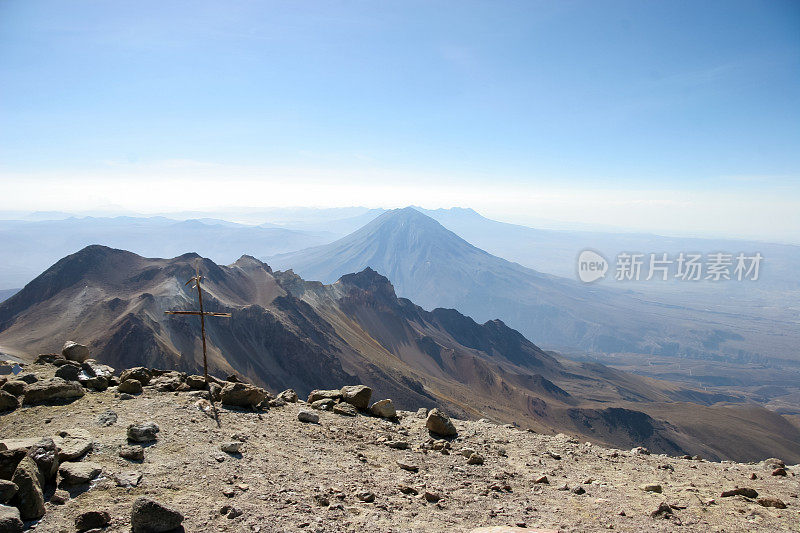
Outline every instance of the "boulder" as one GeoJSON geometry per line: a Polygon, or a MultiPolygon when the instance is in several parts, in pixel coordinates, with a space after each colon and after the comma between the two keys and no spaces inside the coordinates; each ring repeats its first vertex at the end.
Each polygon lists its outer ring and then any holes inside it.
{"type": "Polygon", "coordinates": [[[114,474],[113,478],[115,482],[116,486],[126,488],[137,487],[142,477],[142,472],[133,471],[125,472],[114,474]]]}
{"type": "Polygon", "coordinates": [[[44,483],[54,479],[59,467],[59,452],[57,446],[52,438],[43,438],[30,448],[27,455],[36,463],[42,476],[44,483]]]}
{"type": "Polygon", "coordinates": [[[96,463],[88,462],[68,462],[60,465],[59,472],[63,485],[79,485],[88,483],[100,475],[102,471],[102,467],[96,463]]]}
{"type": "Polygon", "coordinates": [[[333,406],[333,411],[334,413],[346,416],[356,416],[358,413],[356,407],[348,403],[340,403],[333,406]]]}
{"type": "Polygon", "coordinates": [[[10,501],[18,491],[16,484],[8,480],[0,480],[0,504],[4,504],[10,501]]]}
{"type": "Polygon", "coordinates": [[[140,424],[132,424],[127,427],[127,437],[129,441],[138,442],[152,442],[157,440],[157,433],[161,430],[153,421],[140,424]]]}
{"type": "Polygon", "coordinates": [[[121,382],[116,389],[120,392],[131,394],[138,394],[142,393],[143,389],[141,382],[135,379],[131,378],[121,382]]]}
{"type": "Polygon", "coordinates": [[[95,529],[100,529],[108,526],[111,522],[111,517],[109,513],[105,511],[89,511],[79,514],[75,519],[75,527],[78,532],[83,532],[95,529]]]}
{"type": "Polygon", "coordinates": [[[27,449],[11,449],[0,451],[0,479],[11,480],[16,469],[21,460],[27,455],[27,449]]]}
{"type": "Polygon", "coordinates": [[[170,371],[152,379],[149,384],[150,386],[154,387],[157,391],[164,392],[173,392],[179,389],[184,384],[185,374],[175,371],[170,371]]]}
{"type": "Polygon", "coordinates": [[[78,381],[81,371],[80,365],[74,362],[68,362],[57,369],[55,373],[55,377],[58,377],[67,381],[78,381]]]}
{"type": "Polygon", "coordinates": [[[14,379],[8,381],[2,385],[1,390],[14,396],[20,396],[24,393],[27,383],[18,379],[14,379]]]}
{"type": "Polygon", "coordinates": [[[108,378],[101,376],[87,376],[83,373],[78,377],[78,382],[83,386],[92,390],[100,392],[104,391],[108,388],[109,384],[108,378]]]}
{"type": "Polygon", "coordinates": [[[442,412],[437,408],[435,408],[430,411],[426,420],[426,428],[432,433],[444,437],[452,437],[457,435],[457,431],[455,427],[448,416],[442,412]]]}
{"type": "Polygon", "coordinates": [[[60,431],[54,439],[56,445],[59,449],[59,461],[61,462],[78,460],[93,448],[94,443],[88,431],[78,428],[67,429],[60,431]]]}
{"type": "Polygon", "coordinates": [[[301,410],[297,416],[299,421],[309,423],[319,423],[319,415],[311,411],[301,410]]]}
{"type": "Polygon", "coordinates": [[[277,399],[283,400],[284,402],[291,403],[296,403],[299,399],[297,394],[294,389],[287,389],[277,395],[277,399]]]}
{"type": "Polygon", "coordinates": [[[23,404],[27,405],[31,405],[63,400],[72,400],[84,396],[85,392],[83,388],[79,383],[68,381],[56,377],[43,380],[27,386],[25,390],[23,404]]]}
{"type": "Polygon", "coordinates": [[[328,398],[324,398],[311,403],[311,408],[319,410],[331,410],[336,402],[332,399],[328,398]]]}
{"type": "Polygon", "coordinates": [[[7,506],[5,505],[0,505],[0,531],[7,533],[23,533],[23,523],[21,519],[20,512],[16,507],[7,506]]]}
{"type": "Polygon", "coordinates": [[[179,528],[184,519],[183,515],[178,511],[146,497],[140,497],[133,503],[131,514],[131,524],[133,533],[164,533],[179,528]]]}
{"type": "Polygon", "coordinates": [[[267,393],[264,389],[243,383],[237,382],[228,382],[223,387],[220,393],[220,402],[225,405],[247,407],[255,407],[267,397],[267,393]]]}
{"type": "Polygon", "coordinates": [[[19,407],[20,403],[18,398],[10,393],[0,389],[0,411],[8,411],[13,410],[19,407]]]}
{"type": "Polygon", "coordinates": [[[62,355],[68,360],[80,362],[83,362],[89,358],[90,354],[87,346],[71,341],[67,341],[62,348],[62,355]]]}
{"type": "Polygon", "coordinates": [[[375,416],[383,418],[395,418],[397,415],[396,410],[391,399],[384,399],[374,403],[370,408],[370,412],[375,416]]]}
{"type": "Polygon", "coordinates": [[[144,449],[140,446],[124,445],[120,447],[119,454],[120,457],[131,461],[144,461],[144,449]]]}
{"type": "Polygon", "coordinates": [[[191,375],[186,378],[186,384],[193,390],[206,390],[206,385],[204,376],[196,375],[191,375]]]}
{"type": "Polygon", "coordinates": [[[135,367],[130,369],[124,370],[119,377],[120,383],[128,379],[135,379],[139,381],[142,385],[148,385],[152,377],[152,372],[148,369],[144,367],[135,367]]]}
{"type": "Polygon", "coordinates": [[[30,457],[25,456],[20,462],[16,469],[12,478],[12,482],[17,486],[18,490],[12,501],[19,510],[22,521],[34,520],[42,517],[45,512],[45,504],[43,491],[44,481],[37,465],[30,457]]]}
{"type": "Polygon", "coordinates": [[[372,388],[363,385],[343,386],[340,391],[342,401],[347,403],[358,409],[366,410],[369,406],[369,402],[372,394],[372,388]]]}
{"type": "Polygon", "coordinates": [[[307,402],[310,404],[323,399],[337,400],[341,399],[342,395],[340,390],[313,390],[309,395],[307,402]]]}

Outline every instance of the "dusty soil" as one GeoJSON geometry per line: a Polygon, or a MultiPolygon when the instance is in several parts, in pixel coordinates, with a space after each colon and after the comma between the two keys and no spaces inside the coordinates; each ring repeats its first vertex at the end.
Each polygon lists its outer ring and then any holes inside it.
{"type": "MultiPolygon", "coordinates": [[[[70,404],[24,407],[0,416],[0,439],[51,436],[73,427],[89,431],[95,445],[83,460],[101,464],[104,473],[90,485],[72,490],[72,497],[63,505],[48,504],[45,516],[34,526],[37,532],[73,532],[75,516],[89,510],[107,510],[113,518],[109,531],[130,531],[130,505],[138,496],[148,496],[183,512],[185,531],[221,531],[412,532],[469,531],[474,527],[504,525],[567,531],[800,531],[800,466],[787,466],[788,477],[773,476],[767,464],[717,463],[601,448],[564,436],[545,436],[486,421],[454,421],[459,433],[445,451],[429,449],[431,437],[417,413],[401,412],[397,422],[361,415],[351,417],[320,411],[320,424],[298,422],[297,413],[310,407],[302,402],[259,412],[219,407],[207,414],[197,406],[199,392],[157,392],[148,386],[140,396],[123,401],[113,386],[105,392],[90,392],[70,404]],[[157,442],[145,447],[144,462],[132,462],[118,457],[119,446],[126,444],[126,426],[152,420],[160,426],[157,442]],[[787,509],[768,508],[741,496],[721,498],[721,492],[738,486],[755,488],[761,497],[779,498],[787,509]],[[142,473],[138,487],[118,487],[114,475],[128,472],[142,473]],[[220,452],[220,443],[232,441],[235,434],[245,441],[240,455],[220,452]],[[470,447],[485,458],[484,464],[468,464],[461,450],[470,447]],[[119,419],[107,428],[97,423],[98,414],[113,410],[119,419]],[[663,501],[674,507],[666,517],[650,517],[663,501]],[[661,484],[663,493],[644,492],[642,484],[661,484]],[[234,519],[220,513],[226,505],[242,512],[234,519]],[[418,467],[417,473],[399,467],[397,460],[418,467]],[[409,444],[407,451],[389,446],[399,441],[409,444]],[[534,482],[545,474],[550,484],[534,482]]],[[[47,365],[31,365],[27,370],[45,374],[47,365]]]]}

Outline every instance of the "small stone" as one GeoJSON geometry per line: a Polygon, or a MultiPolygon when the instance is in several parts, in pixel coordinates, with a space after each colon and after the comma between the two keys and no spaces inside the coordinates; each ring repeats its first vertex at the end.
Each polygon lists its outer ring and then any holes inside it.
{"type": "Polygon", "coordinates": [[[650,455],[650,452],[647,448],[639,446],[640,447],[636,447],[631,450],[631,453],[635,455],[650,455]]]}
{"type": "Polygon", "coordinates": [[[88,511],[82,513],[75,518],[75,527],[78,532],[84,532],[93,529],[103,528],[111,524],[111,517],[109,513],[104,511],[88,511]]]}
{"type": "Polygon", "coordinates": [[[313,412],[305,410],[298,411],[297,417],[300,422],[312,423],[316,424],[319,423],[319,415],[313,412]]]}
{"type": "Polygon", "coordinates": [[[113,477],[115,482],[118,487],[128,488],[137,487],[142,477],[142,472],[133,471],[129,471],[116,474],[115,473],[113,477]]]}
{"type": "Polygon", "coordinates": [[[666,502],[662,502],[656,510],[651,513],[651,518],[670,518],[672,515],[672,509],[666,502]]]}
{"type": "Polygon", "coordinates": [[[428,409],[423,407],[421,408],[420,408],[416,411],[415,416],[420,419],[424,419],[427,418],[428,413],[428,409]]]}
{"type": "Polygon", "coordinates": [[[243,443],[239,441],[233,441],[220,444],[220,450],[226,453],[231,454],[240,454],[243,443]]]}
{"type": "Polygon", "coordinates": [[[785,477],[787,476],[787,472],[785,468],[781,467],[774,469],[771,474],[773,476],[780,476],[785,477]]]}
{"type": "Polygon", "coordinates": [[[431,503],[435,503],[439,501],[441,499],[441,495],[435,492],[427,491],[425,491],[423,495],[424,499],[429,502],[431,503]]]}
{"type": "Polygon", "coordinates": [[[662,493],[662,486],[659,484],[644,484],[640,486],[640,490],[647,492],[662,493]]]}
{"type": "Polygon", "coordinates": [[[417,495],[418,491],[414,488],[410,486],[406,485],[399,485],[398,489],[401,493],[409,495],[417,495]]]}
{"type": "Polygon", "coordinates": [[[0,504],[4,504],[11,500],[16,493],[18,489],[15,483],[12,482],[12,481],[0,479],[0,504]]]}
{"type": "Polygon", "coordinates": [[[418,472],[419,468],[417,465],[405,460],[400,459],[395,462],[401,469],[406,470],[412,472],[418,472]]]}
{"type": "Polygon", "coordinates": [[[59,473],[62,479],[62,483],[66,485],[79,485],[88,483],[94,479],[103,471],[100,465],[90,462],[68,462],[61,465],[59,469],[59,473]]]}
{"type": "Polygon", "coordinates": [[[764,507],[770,507],[780,509],[784,509],[788,506],[781,500],[777,498],[771,497],[765,497],[757,500],[758,504],[764,507]]]}
{"type": "Polygon", "coordinates": [[[288,403],[296,403],[299,399],[297,394],[294,389],[286,389],[277,395],[277,399],[280,399],[288,403]]]}
{"type": "Polygon", "coordinates": [[[333,412],[344,416],[348,416],[355,417],[358,413],[357,408],[349,403],[340,403],[333,406],[333,412]]]}
{"type": "Polygon", "coordinates": [[[755,473],[751,473],[749,477],[750,480],[757,480],[758,478],[758,477],[755,473]]]}
{"type": "Polygon", "coordinates": [[[546,452],[549,457],[555,460],[561,460],[561,455],[557,453],[550,451],[548,451],[546,452]]]}
{"type": "Polygon", "coordinates": [[[395,440],[385,441],[386,446],[393,449],[404,450],[409,449],[410,447],[409,443],[405,441],[395,440]]]}
{"type": "Polygon", "coordinates": [[[146,422],[141,424],[132,424],[127,427],[127,439],[134,442],[152,442],[157,440],[157,434],[161,429],[153,422],[146,422]]]}
{"type": "Polygon", "coordinates": [[[55,373],[55,377],[58,377],[67,381],[78,381],[79,376],[81,371],[81,366],[75,363],[70,362],[63,365],[57,369],[55,373]]]}
{"type": "Polygon", "coordinates": [[[331,410],[335,404],[334,400],[328,398],[324,398],[311,403],[311,408],[318,410],[331,410]]]}
{"type": "Polygon", "coordinates": [[[369,491],[364,491],[357,493],[356,496],[359,500],[366,503],[370,503],[374,502],[376,497],[374,493],[369,491]]]}
{"type": "Polygon", "coordinates": [[[67,341],[63,346],[61,354],[68,360],[81,363],[89,359],[90,354],[89,349],[85,345],[79,344],[73,341],[67,341]]]}
{"type": "Polygon", "coordinates": [[[21,518],[19,509],[10,506],[0,505],[0,531],[7,533],[23,533],[23,523],[21,518]]]}
{"type": "Polygon", "coordinates": [[[396,409],[391,399],[384,399],[377,402],[373,403],[370,409],[370,413],[374,416],[390,419],[397,417],[396,409]]]}
{"type": "Polygon", "coordinates": [[[144,449],[140,446],[124,445],[120,447],[119,454],[120,457],[131,461],[144,461],[144,449]]]}
{"type": "Polygon", "coordinates": [[[313,390],[308,397],[307,403],[312,404],[317,401],[325,399],[333,400],[337,400],[341,399],[342,395],[340,390],[313,390]]]}
{"type": "Polygon", "coordinates": [[[469,465],[482,465],[484,464],[484,460],[483,456],[477,453],[474,453],[468,458],[467,463],[469,465]]]}
{"type": "Polygon", "coordinates": [[[128,379],[123,381],[118,385],[117,390],[120,392],[130,394],[138,394],[142,393],[143,389],[141,382],[135,379],[128,379]]]}
{"type": "Polygon", "coordinates": [[[426,427],[430,433],[444,437],[450,437],[455,436],[458,434],[456,429],[449,417],[437,408],[433,408],[428,414],[426,422],[426,427]]]}
{"type": "Polygon", "coordinates": [[[73,428],[59,432],[58,436],[54,439],[57,447],[59,448],[59,461],[62,462],[76,460],[80,458],[93,448],[93,442],[88,431],[78,428],[73,428]]]}
{"type": "Polygon", "coordinates": [[[543,475],[535,479],[534,482],[536,484],[549,484],[549,480],[547,476],[543,475]]]}
{"type": "Polygon", "coordinates": [[[586,493],[585,489],[581,486],[579,486],[581,485],[577,486],[571,490],[572,493],[578,495],[582,495],[586,493]]]}
{"type": "Polygon", "coordinates": [[[342,401],[358,409],[367,410],[372,393],[372,388],[362,385],[353,385],[340,388],[341,397],[342,401]]]}
{"type": "Polygon", "coordinates": [[[267,403],[269,408],[275,408],[284,407],[287,403],[286,401],[280,398],[276,398],[269,400],[267,403]]]}
{"type": "Polygon", "coordinates": [[[20,402],[18,398],[14,395],[4,390],[0,390],[0,411],[10,411],[16,409],[20,406],[20,402]]]}
{"type": "Polygon", "coordinates": [[[196,375],[187,376],[185,383],[193,390],[206,390],[206,384],[204,376],[196,375]]]}
{"type": "Polygon", "coordinates": [[[721,497],[728,497],[740,495],[749,498],[754,499],[758,497],[758,492],[751,488],[736,488],[731,490],[725,491],[721,493],[721,497]]]}
{"type": "Polygon", "coordinates": [[[131,514],[131,522],[133,533],[164,533],[176,529],[180,526],[184,519],[183,515],[178,511],[146,497],[140,497],[133,504],[131,514]]]}
{"type": "Polygon", "coordinates": [[[55,505],[64,505],[70,498],[70,494],[68,491],[61,489],[57,489],[50,498],[49,502],[55,505]]]}
{"type": "Polygon", "coordinates": [[[107,410],[97,416],[97,424],[104,427],[108,427],[116,423],[118,419],[118,415],[112,410],[107,410]]]}

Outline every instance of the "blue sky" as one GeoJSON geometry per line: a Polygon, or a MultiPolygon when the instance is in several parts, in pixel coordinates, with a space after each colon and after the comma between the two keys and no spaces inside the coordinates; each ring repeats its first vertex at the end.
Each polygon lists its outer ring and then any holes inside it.
{"type": "Polygon", "coordinates": [[[112,2],[4,0],[0,6],[0,209],[90,209],[113,206],[141,211],[239,205],[362,205],[392,207],[412,203],[426,207],[472,206],[494,217],[523,222],[538,217],[678,233],[714,233],[800,241],[800,1],[453,2],[112,2]]]}

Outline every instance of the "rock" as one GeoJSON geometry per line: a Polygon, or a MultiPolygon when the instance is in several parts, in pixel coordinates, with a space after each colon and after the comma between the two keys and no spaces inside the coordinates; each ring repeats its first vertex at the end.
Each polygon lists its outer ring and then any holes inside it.
{"type": "Polygon", "coordinates": [[[112,410],[107,410],[100,414],[99,414],[96,420],[98,425],[105,427],[108,427],[116,423],[118,417],[116,413],[112,410]]]}
{"type": "Polygon", "coordinates": [[[469,465],[483,465],[484,463],[484,457],[477,453],[474,453],[468,458],[467,463],[469,465]]]}
{"type": "Polygon", "coordinates": [[[27,386],[26,382],[16,379],[5,382],[0,389],[1,390],[14,396],[21,396],[24,392],[27,386]]]}
{"type": "Polygon", "coordinates": [[[642,491],[648,492],[661,493],[662,493],[662,486],[659,484],[644,484],[639,487],[642,491]]]}
{"type": "Polygon", "coordinates": [[[441,500],[441,495],[435,492],[427,491],[425,491],[423,495],[424,499],[429,502],[431,503],[435,503],[441,500]]]}
{"type": "Polygon", "coordinates": [[[764,507],[771,507],[779,509],[784,509],[788,506],[781,500],[777,498],[771,497],[765,497],[757,500],[758,504],[764,507]]]}
{"type": "Polygon", "coordinates": [[[390,419],[396,417],[397,415],[395,407],[391,399],[384,399],[377,402],[373,403],[370,409],[371,414],[378,417],[390,419]]]}
{"type": "Polygon", "coordinates": [[[144,367],[133,367],[135,368],[128,369],[122,372],[119,378],[120,382],[123,382],[129,379],[135,379],[143,385],[148,385],[152,377],[152,372],[148,369],[144,367]]]}
{"type": "Polygon", "coordinates": [[[206,390],[206,384],[204,376],[196,375],[191,375],[186,378],[185,383],[193,390],[206,390]]]}
{"type": "Polygon", "coordinates": [[[118,385],[117,390],[120,392],[131,394],[138,394],[142,393],[143,389],[141,382],[135,379],[127,379],[123,381],[118,385]]]}
{"type": "Polygon", "coordinates": [[[20,374],[16,379],[23,382],[27,384],[31,384],[35,383],[40,380],[38,378],[35,374],[29,373],[25,373],[27,374],[20,374]]]}
{"type": "Polygon", "coordinates": [[[452,437],[457,435],[457,431],[455,427],[448,416],[442,412],[436,407],[429,412],[426,422],[426,428],[432,433],[444,437],[452,437]]]}
{"type": "Polygon", "coordinates": [[[267,397],[267,393],[264,389],[243,383],[237,383],[229,382],[225,384],[220,393],[220,400],[222,404],[232,406],[255,407],[267,397]]]}
{"type": "Polygon", "coordinates": [[[131,514],[131,524],[133,533],[164,533],[179,528],[184,519],[183,515],[178,511],[146,497],[139,497],[133,504],[131,514]]]}
{"type": "Polygon", "coordinates": [[[357,409],[365,410],[369,407],[369,403],[372,393],[372,388],[363,385],[343,386],[340,391],[342,400],[344,402],[351,405],[357,409]]]}
{"type": "Polygon", "coordinates": [[[470,530],[470,533],[543,533],[558,533],[558,530],[552,529],[530,529],[526,527],[504,526],[492,526],[490,527],[481,527],[470,530]]]}
{"type": "Polygon", "coordinates": [[[85,392],[83,388],[79,383],[66,381],[60,378],[52,378],[39,381],[26,387],[23,402],[26,405],[31,405],[49,402],[59,400],[72,400],[84,396],[85,392]]]}
{"type": "Polygon", "coordinates": [[[301,410],[297,415],[299,422],[314,423],[319,423],[319,415],[313,412],[305,410],[301,410]]]}
{"type": "Polygon", "coordinates": [[[21,519],[20,512],[16,507],[7,506],[5,505],[0,505],[0,531],[7,533],[23,533],[23,523],[21,519]]]}
{"type": "Polygon", "coordinates": [[[410,486],[402,484],[398,486],[398,489],[401,493],[409,495],[417,495],[418,491],[414,488],[410,486]]]}
{"type": "Polygon", "coordinates": [[[11,480],[16,469],[21,460],[27,455],[27,449],[13,449],[11,450],[6,450],[0,451],[0,479],[11,480]]]}
{"type": "Polygon", "coordinates": [[[721,493],[721,497],[729,497],[738,495],[753,499],[758,497],[758,492],[751,488],[736,488],[731,490],[725,491],[721,493]]]}
{"type": "Polygon", "coordinates": [[[20,403],[17,397],[4,390],[0,390],[0,411],[8,411],[13,410],[19,407],[20,403]]]}
{"type": "Polygon", "coordinates": [[[62,431],[54,438],[57,447],[59,448],[59,461],[61,462],[77,460],[83,456],[92,449],[94,444],[89,433],[85,430],[77,428],[74,428],[62,431]]]}
{"type": "Polygon", "coordinates": [[[579,486],[581,485],[577,486],[571,490],[572,493],[578,495],[582,495],[586,493],[585,489],[581,486],[579,486]]]}
{"type": "Polygon", "coordinates": [[[313,390],[309,395],[307,403],[311,404],[319,400],[328,399],[333,400],[337,400],[341,399],[342,395],[340,390],[313,390]]]}
{"type": "Polygon", "coordinates": [[[297,394],[294,389],[288,389],[283,391],[277,395],[277,399],[280,399],[288,403],[296,403],[299,399],[297,394]]]}
{"type": "Polygon", "coordinates": [[[331,410],[335,404],[334,400],[327,398],[315,401],[311,403],[311,408],[319,410],[331,410]]]}
{"type": "Polygon", "coordinates": [[[550,451],[548,451],[546,452],[549,457],[555,460],[561,460],[562,458],[560,454],[550,451]]]}
{"type": "Polygon", "coordinates": [[[50,498],[49,502],[55,505],[64,505],[70,498],[70,494],[68,491],[61,489],[57,489],[50,498]]]}
{"type": "Polygon", "coordinates": [[[81,371],[81,367],[79,364],[72,362],[68,362],[57,369],[55,373],[55,377],[58,377],[67,381],[78,381],[81,371]]]}
{"type": "Polygon", "coordinates": [[[104,391],[109,387],[109,382],[107,378],[102,376],[86,376],[82,373],[79,377],[79,383],[83,386],[92,390],[100,392],[104,391]]]}
{"type": "Polygon", "coordinates": [[[54,479],[59,467],[59,452],[53,439],[51,438],[45,438],[40,440],[28,450],[28,455],[36,464],[41,474],[45,484],[49,481],[54,479]]]}
{"type": "Polygon", "coordinates": [[[780,476],[785,477],[787,476],[787,472],[785,468],[779,467],[780,468],[775,468],[771,473],[772,476],[780,476]]]}
{"type": "Polygon", "coordinates": [[[427,418],[428,413],[428,409],[423,407],[421,407],[416,411],[415,416],[419,419],[423,419],[427,418]]]}
{"type": "Polygon", "coordinates": [[[43,488],[44,482],[38,467],[31,457],[25,456],[20,462],[15,471],[12,478],[12,482],[17,486],[18,490],[12,501],[19,510],[22,521],[34,520],[42,517],[45,512],[43,488]]]}
{"type": "Polygon", "coordinates": [[[185,374],[177,371],[169,371],[151,379],[149,386],[153,387],[160,392],[172,392],[180,390],[188,390],[189,386],[183,387],[185,378],[185,374]]]}
{"type": "Polygon", "coordinates": [[[89,349],[85,345],[79,344],[73,341],[67,341],[64,345],[61,353],[67,360],[74,361],[81,363],[90,358],[90,354],[89,349]]]}
{"type": "Polygon", "coordinates": [[[231,454],[240,454],[243,443],[239,441],[231,441],[220,444],[220,450],[226,453],[231,454]]]}
{"type": "Polygon", "coordinates": [[[390,440],[385,442],[386,446],[393,449],[404,450],[409,449],[410,445],[408,442],[400,440],[390,440]]]}
{"type": "Polygon", "coordinates": [[[78,532],[84,532],[90,530],[103,528],[111,524],[111,517],[109,513],[105,511],[88,511],[80,514],[75,518],[75,527],[78,532]]]}
{"type": "Polygon", "coordinates": [[[113,476],[115,482],[118,487],[128,488],[137,487],[142,477],[142,473],[135,471],[128,471],[126,472],[118,473],[113,476]]]}
{"type": "Polygon", "coordinates": [[[407,460],[400,459],[395,462],[401,469],[412,472],[418,472],[419,468],[416,464],[414,464],[407,460]]]}
{"type": "Polygon", "coordinates": [[[356,497],[361,501],[366,503],[370,503],[374,502],[376,497],[374,493],[369,491],[361,491],[356,494],[356,497]]]}
{"type": "Polygon", "coordinates": [[[648,449],[644,447],[638,446],[640,447],[636,447],[631,450],[631,453],[635,455],[650,455],[650,453],[648,449]]]}
{"type": "Polygon", "coordinates": [[[545,475],[539,477],[534,480],[534,483],[539,484],[549,484],[549,480],[547,476],[545,475]]]}
{"type": "Polygon", "coordinates": [[[672,515],[672,509],[666,502],[660,503],[658,508],[651,513],[651,518],[670,518],[672,515]]]}
{"type": "Polygon", "coordinates": [[[152,442],[157,440],[157,434],[160,430],[159,426],[153,422],[148,422],[140,424],[132,424],[127,427],[127,437],[129,441],[138,442],[152,442]]]}
{"type": "Polygon", "coordinates": [[[119,454],[120,457],[131,461],[144,461],[144,449],[140,446],[124,445],[120,447],[119,454]]]}
{"type": "Polygon", "coordinates": [[[334,413],[346,416],[350,416],[355,417],[358,413],[357,408],[353,405],[346,403],[340,403],[333,406],[333,411],[334,413]]]}
{"type": "Polygon", "coordinates": [[[97,477],[102,471],[102,467],[96,463],[88,462],[68,462],[60,465],[59,472],[63,485],[79,485],[88,483],[97,477]]]}
{"type": "Polygon", "coordinates": [[[18,490],[16,484],[8,480],[4,480],[0,479],[0,504],[4,504],[11,500],[18,490]]]}
{"type": "Polygon", "coordinates": [[[463,448],[458,453],[466,458],[469,458],[472,454],[476,453],[476,450],[472,448],[467,447],[463,448]]]}
{"type": "Polygon", "coordinates": [[[288,403],[286,401],[280,398],[276,398],[269,400],[267,403],[268,407],[272,408],[276,408],[283,407],[288,403]]]}

